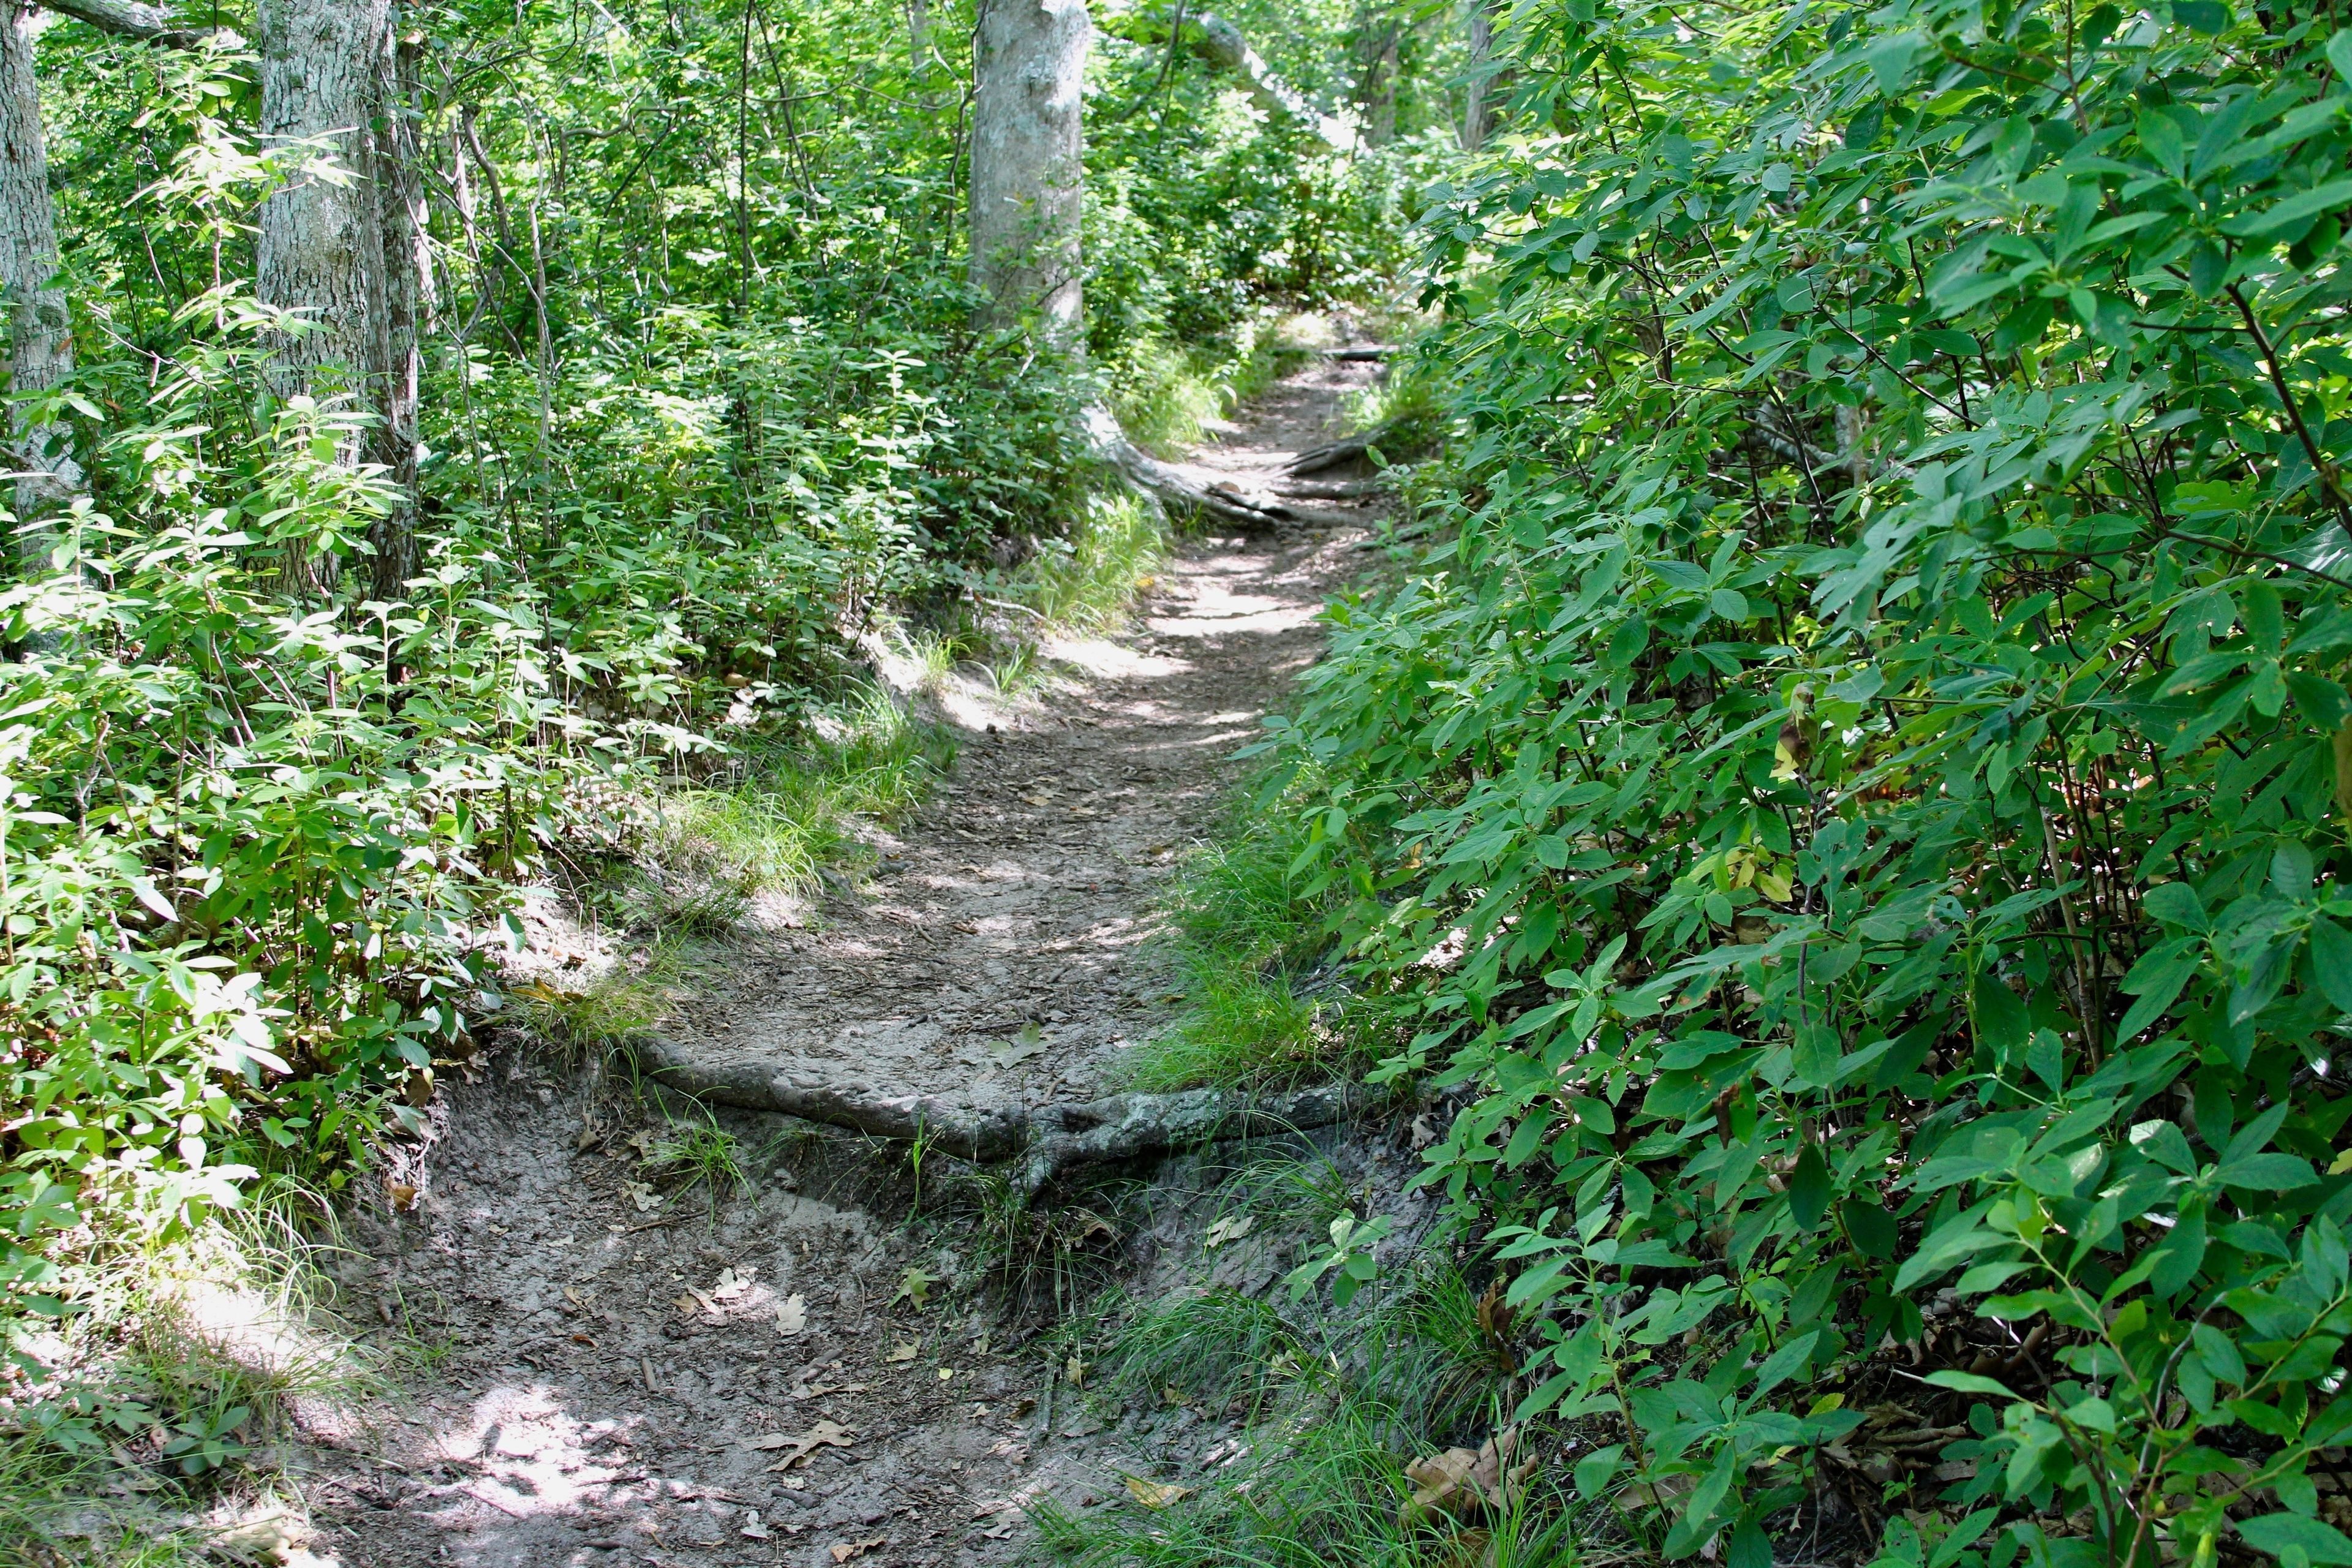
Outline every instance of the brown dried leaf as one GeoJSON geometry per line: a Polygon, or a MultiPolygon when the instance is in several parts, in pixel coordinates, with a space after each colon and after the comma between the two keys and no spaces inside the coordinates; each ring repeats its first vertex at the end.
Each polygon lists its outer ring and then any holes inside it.
{"type": "Polygon", "coordinates": [[[1404,1472],[1418,1489],[1399,1512],[1401,1521],[1408,1524],[1433,1510],[1461,1517],[1484,1506],[1499,1510],[1507,1510],[1538,1464],[1532,1457],[1514,1466],[1511,1462],[1517,1447],[1518,1431],[1515,1426],[1491,1436],[1476,1452],[1457,1447],[1412,1462],[1404,1472]]]}
{"type": "MultiPolygon", "coordinates": [[[[820,1420],[808,1432],[789,1439],[785,1446],[791,1450],[768,1468],[772,1472],[788,1469],[803,1462],[816,1449],[823,1447],[851,1447],[856,1439],[855,1430],[828,1420],[820,1420]]],[[[764,1438],[759,1446],[765,1446],[764,1438]]]]}
{"type": "Polygon", "coordinates": [[[1195,1489],[1154,1481],[1130,1476],[1124,1478],[1125,1487],[1132,1497],[1149,1510],[1163,1510],[1192,1493],[1195,1489]]]}
{"type": "Polygon", "coordinates": [[[879,1535],[859,1541],[835,1543],[829,1549],[835,1563],[845,1563],[886,1543],[887,1537],[879,1535]]]}

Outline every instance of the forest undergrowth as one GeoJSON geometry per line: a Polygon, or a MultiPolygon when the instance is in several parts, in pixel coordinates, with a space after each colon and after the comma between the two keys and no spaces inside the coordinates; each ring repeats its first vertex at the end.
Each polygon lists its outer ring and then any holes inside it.
{"type": "Polygon", "coordinates": [[[1862,1562],[1899,1568],[2352,1564],[2350,1100],[2335,1087],[2351,1004],[2352,376],[2344,262],[2352,207],[2352,34],[2330,9],[1899,0],[1874,6],[1541,0],[1468,7],[1459,34],[1397,7],[1234,5],[1263,56],[1180,7],[1021,10],[1076,82],[1034,169],[1039,255],[1086,258],[1032,300],[983,295],[961,253],[989,15],[709,2],[665,9],[403,6],[385,145],[413,119],[425,309],[414,445],[259,288],[289,198],[340,187],[332,138],[264,138],[269,58],[215,23],[133,41],[65,21],[38,34],[60,275],[13,306],[25,566],[0,596],[0,1011],[11,1111],[0,1161],[14,1471],[25,1496],[130,1472],[195,1498],[245,1464],[286,1402],[365,1369],[221,1365],[173,1259],[241,1247],[251,1282],[327,1215],[507,1009],[588,1053],[641,1028],[692,935],[839,873],[862,818],[902,811],[945,760],[878,672],[1033,683],[1040,626],[1107,626],[1166,542],[1103,469],[1085,416],[1108,407],[1139,447],[1174,452],[1280,365],[1286,311],[1377,293],[1415,243],[1428,331],[1367,409],[1371,470],[1444,433],[1443,455],[1390,470],[1393,576],[1332,606],[1329,651],[1253,754],[1262,783],[1173,896],[1192,1010],[1129,1067],[1136,1087],[1254,1089],[1361,1073],[1409,1109],[1413,1182],[1333,1187],[1311,1162],[1226,1192],[1219,1222],[1314,1221],[1276,1296],[1201,1289],[1101,1318],[1108,1387],[1235,1411],[1255,1435],[1225,1471],[1113,1516],[1040,1508],[1044,1552],[1086,1563],[1862,1562]],[[581,990],[501,988],[523,889],[560,879],[643,956],[581,990]],[[28,359],[58,318],[79,357],[28,359]]]}
{"type": "MultiPolygon", "coordinates": [[[[1163,26],[1108,33],[1087,90],[1126,108],[1090,137],[1087,339],[1042,346],[1018,321],[989,323],[960,247],[970,152],[971,14],[750,3],[661,6],[399,5],[375,130],[281,134],[288,1],[164,28],[139,6],[12,15],[6,68],[31,97],[56,268],[16,308],[19,563],[0,594],[0,1058],[9,1112],[0,1152],[0,1309],[10,1338],[0,1531],[14,1551],[110,1489],[146,1507],[109,1560],[159,1563],[219,1536],[154,1530],[173,1509],[229,1505],[265,1478],[292,1408],[358,1398],[398,1370],[336,1348],[330,1260],[337,1210],[381,1183],[381,1150],[417,1132],[440,1077],[473,1070],[491,1027],[520,1023],[575,1060],[612,1050],[651,1024],[692,947],[764,897],[801,898],[858,869],[866,826],[903,815],[952,761],[922,687],[972,677],[1013,695],[1042,679],[1044,637],[1108,630],[1166,558],[1169,527],[1098,465],[1079,417],[1105,389],[1142,441],[1173,451],[1276,372],[1296,310],[1380,293],[1402,259],[1403,215],[1448,138],[1444,89],[1390,78],[1395,140],[1344,157],[1257,109],[1163,26]],[[318,351],[347,325],[268,296],[289,202],[370,184],[408,202],[416,267],[412,403],[318,351]],[[509,983],[526,899],[552,893],[614,934],[629,960],[580,984],[509,983]],[[30,322],[70,345],[37,386],[24,373],[30,322]]],[[[1333,6],[1265,45],[1295,81],[1339,91],[1351,24],[1333,6]]]]}

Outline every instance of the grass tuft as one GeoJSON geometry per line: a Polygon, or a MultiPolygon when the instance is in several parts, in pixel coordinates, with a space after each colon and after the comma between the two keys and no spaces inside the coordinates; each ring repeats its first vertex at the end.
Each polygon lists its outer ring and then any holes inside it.
{"type": "Polygon", "coordinates": [[[648,1178],[681,1198],[700,1192],[712,1209],[725,1197],[751,1185],[740,1142],[706,1112],[701,1119],[672,1118],[667,1131],[653,1142],[641,1168],[648,1178]]]}
{"type": "Polygon", "coordinates": [[[1122,1068],[1129,1086],[1155,1092],[1202,1087],[1280,1087],[1360,1072],[1376,1061],[1384,1046],[1383,1021],[1370,1003],[1334,989],[1321,968],[1328,941],[1329,900],[1302,891],[1290,870],[1307,842],[1297,813],[1276,809],[1237,811],[1216,838],[1187,857],[1166,900],[1188,974],[1186,1010],[1168,1031],[1128,1052],[1122,1068]]]}
{"type": "Polygon", "coordinates": [[[223,1521],[264,1511],[299,1518],[277,1503],[276,1452],[302,1423],[381,1395],[387,1384],[378,1356],[355,1342],[328,1310],[331,1286],[315,1267],[333,1244],[310,1234],[326,1205],[293,1182],[272,1176],[240,1206],[192,1231],[163,1227],[66,1265],[57,1289],[71,1310],[45,1330],[17,1324],[11,1351],[19,1374],[0,1402],[0,1562],[113,1568],[159,1568],[212,1561],[223,1521]]]}
{"type": "Polygon", "coordinates": [[[619,963],[572,985],[538,978],[513,988],[518,1021],[537,1037],[556,1046],[570,1064],[599,1059],[644,1037],[669,1009],[671,989],[684,977],[683,961],[674,942],[654,947],[636,963],[619,963]]]}
{"type": "Polygon", "coordinates": [[[1254,1413],[1232,1458],[1204,1477],[1184,1476],[1200,1492],[1161,1510],[1075,1511],[1048,1501],[1035,1510],[1043,1560],[1077,1568],[1326,1568],[1333,1563],[1393,1568],[1561,1568],[1576,1560],[1573,1532],[1581,1513],[1557,1476],[1538,1475],[1504,1512],[1483,1510],[1461,1521],[1405,1515],[1407,1461],[1454,1444],[1473,1447],[1507,1421],[1512,1387],[1476,1335],[1475,1299],[1452,1269],[1433,1265],[1388,1302],[1352,1316],[1291,1321],[1272,1305],[1230,1290],[1206,1290],[1143,1310],[1106,1352],[1108,1394],[1159,1404],[1174,1395],[1213,1407],[1245,1406],[1254,1413]]]}
{"type": "Polygon", "coordinates": [[[1089,500],[1077,527],[1067,541],[1045,541],[1018,591],[1021,600],[1034,609],[1049,631],[1096,635],[1123,627],[1138,594],[1149,590],[1167,568],[1171,555],[1165,531],[1135,497],[1125,494],[1097,494],[1089,500]]]}
{"type": "Polygon", "coordinates": [[[1139,447],[1162,458],[1176,458],[1202,439],[1209,421],[1226,416],[1299,363],[1306,353],[1280,318],[1269,315],[1244,321],[1229,338],[1187,346],[1159,338],[1139,339],[1124,352],[1114,370],[1111,402],[1122,429],[1139,447]]]}

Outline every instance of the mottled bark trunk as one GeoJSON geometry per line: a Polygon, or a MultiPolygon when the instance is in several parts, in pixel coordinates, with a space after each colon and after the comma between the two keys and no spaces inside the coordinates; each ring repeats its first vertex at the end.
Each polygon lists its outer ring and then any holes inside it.
{"type": "Polygon", "coordinates": [[[384,265],[383,289],[386,356],[383,372],[382,423],[375,430],[376,460],[383,463],[398,491],[394,510],[374,528],[373,592],[382,600],[400,599],[418,568],[415,527],[422,337],[429,322],[431,275],[422,149],[421,37],[404,38],[405,16],[393,17],[375,149],[384,265]]]}
{"type": "Polygon", "coordinates": [[[1492,81],[1493,23],[1492,0],[1472,0],[1468,22],[1468,46],[1469,64],[1465,78],[1465,104],[1460,141],[1465,151],[1479,152],[1488,132],[1487,93],[1492,81]]]}
{"type": "Polygon", "coordinates": [[[927,68],[931,49],[930,20],[927,0],[907,0],[907,13],[908,26],[911,61],[918,71],[927,68]]]}
{"type": "Polygon", "coordinates": [[[1386,23],[1381,32],[1370,40],[1360,93],[1365,107],[1367,143],[1373,146],[1387,145],[1394,140],[1396,126],[1396,91],[1400,65],[1398,24],[1392,19],[1386,23]]]}
{"type": "MultiPolygon", "coordinates": [[[[58,258],[53,207],[47,183],[45,136],[34,63],[34,37],[40,24],[31,5],[0,0],[0,289],[5,294],[10,332],[9,383],[16,394],[44,392],[58,386],[74,369],[66,294],[57,284],[58,258]]],[[[15,509],[20,528],[19,557],[27,574],[47,572],[55,534],[37,525],[81,489],[83,476],[64,426],[34,416],[19,404],[12,412],[7,434],[9,466],[22,474],[16,485],[15,509]]]]}
{"type": "Polygon", "coordinates": [[[1067,350],[1078,345],[1082,310],[1080,228],[1083,205],[1082,82],[1092,27],[1085,0],[982,0],[974,40],[975,77],[971,157],[970,269],[972,283],[985,297],[984,321],[998,327],[1033,320],[1042,341],[1067,350]]]}

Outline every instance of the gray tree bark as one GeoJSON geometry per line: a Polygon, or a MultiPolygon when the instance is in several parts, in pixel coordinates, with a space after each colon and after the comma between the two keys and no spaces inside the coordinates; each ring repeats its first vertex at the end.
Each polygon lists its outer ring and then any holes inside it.
{"type": "MultiPolygon", "coordinates": [[[[276,334],[268,379],[278,395],[335,399],[381,418],[387,405],[385,369],[391,360],[382,189],[375,144],[382,89],[390,72],[392,0],[262,0],[258,7],[262,94],[261,132],[266,142],[307,141],[326,149],[341,174],[305,169],[271,194],[261,207],[256,286],[257,300],[310,324],[276,334]]],[[[342,458],[355,463],[377,443],[348,442],[342,458]]],[[[328,563],[310,567],[321,586],[328,563]]]]}
{"type": "Polygon", "coordinates": [[[421,71],[422,39],[404,37],[405,16],[395,11],[390,26],[374,152],[383,251],[384,358],[375,458],[384,465],[396,489],[394,510],[373,528],[373,590],[378,599],[397,600],[418,570],[415,528],[423,335],[428,325],[431,270],[421,135],[423,103],[421,71]]]}
{"type": "Polygon", "coordinates": [[[1469,67],[1465,78],[1465,104],[1460,141],[1465,151],[1479,152],[1487,135],[1489,124],[1486,100],[1492,79],[1493,32],[1494,28],[1493,0],[1471,0],[1468,22],[1469,67]]]}
{"type": "Polygon", "coordinates": [[[995,327],[1034,319],[1042,341],[1067,351],[1077,347],[1082,319],[1081,226],[1083,191],[1082,84],[1092,28],[1085,0],[982,0],[974,37],[974,99],[971,151],[970,276],[987,300],[983,320],[995,327]]]}
{"type": "MultiPolygon", "coordinates": [[[[71,374],[74,362],[66,295],[57,282],[59,265],[53,206],[47,183],[45,135],[34,58],[34,39],[40,24],[33,6],[16,0],[0,0],[5,6],[0,24],[0,294],[5,294],[10,331],[9,373],[12,389],[19,394],[49,391],[71,374]]],[[[80,490],[84,478],[64,426],[33,416],[20,405],[13,410],[7,433],[9,467],[18,472],[14,507],[20,525],[37,524],[80,490]]],[[[27,574],[46,573],[55,534],[36,526],[20,534],[19,555],[27,574]]]]}
{"type": "MultiPolygon", "coordinates": [[[[1032,321],[1039,342],[1074,354],[1082,349],[1081,224],[1083,206],[1082,81],[1092,26],[1084,0],[982,0],[975,37],[973,132],[971,148],[970,264],[971,282],[984,295],[981,321],[994,328],[1032,321]]],[[[1157,502],[1248,529],[1266,529],[1300,517],[1297,510],[1270,498],[1207,488],[1129,443],[1108,407],[1098,402],[1086,411],[1086,434],[1097,457],[1157,502]]]]}
{"type": "Polygon", "coordinates": [[[1391,17],[1385,24],[1383,31],[1369,41],[1366,66],[1360,89],[1366,107],[1366,142],[1372,146],[1384,146],[1393,142],[1395,134],[1397,79],[1400,71],[1399,35],[1402,25],[1391,17]]]}

